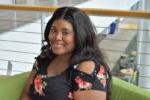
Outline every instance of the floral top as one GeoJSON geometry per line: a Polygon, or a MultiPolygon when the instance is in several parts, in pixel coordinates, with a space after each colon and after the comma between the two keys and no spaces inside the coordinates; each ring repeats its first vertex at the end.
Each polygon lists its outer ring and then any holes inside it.
{"type": "Polygon", "coordinates": [[[71,67],[70,67],[64,72],[62,74],[51,77],[50,77],[45,74],[39,74],[38,71],[40,69],[37,69],[37,73],[34,78],[33,82],[30,86],[30,90],[29,95],[30,96],[32,100],[73,100],[72,92],[75,91],[93,90],[107,91],[106,82],[108,76],[103,66],[99,66],[99,68],[95,68],[95,70],[90,74],[88,74],[79,70],[78,68],[78,64],[71,67]]]}

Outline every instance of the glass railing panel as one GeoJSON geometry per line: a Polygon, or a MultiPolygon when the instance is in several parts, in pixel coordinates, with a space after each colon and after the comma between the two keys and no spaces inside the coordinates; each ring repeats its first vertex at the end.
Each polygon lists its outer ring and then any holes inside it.
{"type": "Polygon", "coordinates": [[[147,84],[150,84],[150,73],[149,75],[150,69],[150,65],[149,61],[150,57],[150,39],[149,35],[150,31],[149,29],[150,25],[150,21],[149,19],[129,18],[125,17],[125,18],[118,19],[117,21],[111,23],[115,23],[116,26],[115,26],[111,24],[106,27],[106,29],[105,33],[107,33],[107,36],[100,41],[100,47],[106,56],[106,60],[108,64],[112,70],[113,75],[114,75],[126,81],[147,89],[149,89],[150,86],[147,84]],[[113,30],[110,28],[114,28],[113,30]],[[114,31],[112,32],[109,31],[114,31]],[[145,82],[142,81],[147,81],[145,82]]]}
{"type": "Polygon", "coordinates": [[[29,71],[32,69],[33,61],[34,63],[34,58],[39,54],[42,43],[41,33],[43,33],[43,28],[45,28],[45,24],[44,22],[45,16],[49,15],[51,15],[46,13],[33,11],[17,11],[5,10],[1,10],[0,16],[0,26],[1,24],[0,31],[0,70],[1,74],[6,75],[6,74],[11,75],[12,75],[24,72],[29,71]]]}
{"type": "MultiPolygon", "coordinates": [[[[110,67],[112,74],[126,81],[134,84],[144,88],[149,88],[149,86],[143,87],[150,83],[144,84],[144,85],[139,82],[144,81],[140,78],[144,76],[145,81],[149,80],[149,72],[150,65],[149,61],[150,57],[150,50],[149,46],[150,40],[150,22],[149,18],[145,19],[131,17],[133,18],[125,17],[113,16],[93,15],[89,15],[97,30],[97,35],[99,42],[100,49],[103,51],[106,61],[110,67]]],[[[34,62],[34,58],[40,53],[40,49],[43,44],[44,37],[43,36],[44,30],[48,20],[51,16],[51,12],[26,11],[21,11],[1,10],[0,16],[0,25],[3,27],[0,27],[0,66],[0,72],[3,74],[12,75],[23,72],[30,71],[34,62]],[[8,15],[10,17],[4,17],[8,15]]]]}

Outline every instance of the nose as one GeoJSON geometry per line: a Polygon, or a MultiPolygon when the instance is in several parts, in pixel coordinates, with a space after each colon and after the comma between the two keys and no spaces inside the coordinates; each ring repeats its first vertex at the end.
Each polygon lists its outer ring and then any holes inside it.
{"type": "Polygon", "coordinates": [[[61,32],[58,32],[55,36],[55,40],[62,40],[62,36],[61,32]]]}

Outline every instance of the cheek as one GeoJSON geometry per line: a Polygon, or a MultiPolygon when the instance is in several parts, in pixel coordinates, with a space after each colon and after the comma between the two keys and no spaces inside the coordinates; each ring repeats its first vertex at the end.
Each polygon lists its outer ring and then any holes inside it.
{"type": "Polygon", "coordinates": [[[48,37],[50,43],[53,39],[53,36],[49,34],[48,37]]]}
{"type": "Polygon", "coordinates": [[[73,50],[75,47],[75,42],[74,38],[72,38],[68,40],[69,47],[70,46],[73,50]]]}

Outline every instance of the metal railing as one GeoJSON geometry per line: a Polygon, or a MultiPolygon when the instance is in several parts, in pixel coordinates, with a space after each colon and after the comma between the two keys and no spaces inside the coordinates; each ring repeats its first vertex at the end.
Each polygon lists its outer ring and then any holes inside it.
{"type": "MultiPolygon", "coordinates": [[[[100,15],[103,16],[101,15],[108,16],[113,16],[126,17],[130,17],[145,18],[150,18],[150,12],[148,11],[131,11],[119,10],[115,10],[109,9],[111,10],[106,9],[102,9],[88,8],[80,8],[88,14],[100,15]]],[[[14,10],[29,11],[39,11],[48,12],[52,12],[58,8],[57,6],[50,6],[52,7],[46,6],[34,6],[18,5],[0,5],[0,9],[3,10],[14,10]]]]}

